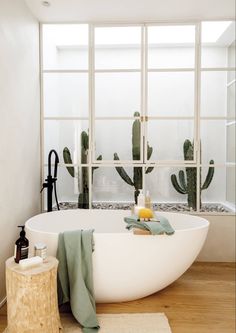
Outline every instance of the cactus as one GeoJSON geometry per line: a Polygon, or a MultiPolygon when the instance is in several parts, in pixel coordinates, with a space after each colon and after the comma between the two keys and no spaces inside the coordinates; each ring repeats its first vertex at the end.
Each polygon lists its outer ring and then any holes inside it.
{"type": "MultiPolygon", "coordinates": [[[[77,176],[78,178],[78,189],[79,187],[79,182],[81,179],[81,193],[79,194],[78,201],[78,208],[82,208],[87,209],[89,208],[89,179],[88,168],[86,167],[82,167],[81,176],[80,178],[79,175],[79,171],[77,175],[75,173],[74,167],[68,166],[66,167],[70,175],[75,178],[77,176]]],[[[82,165],[87,163],[87,159],[89,146],[89,137],[88,135],[84,130],[81,134],[81,161],[82,165]]],[[[65,164],[73,164],[71,157],[70,151],[66,146],[63,150],[63,156],[65,164]]],[[[92,180],[94,171],[99,167],[93,167],[92,170],[92,180]]],[[[102,156],[101,155],[96,159],[101,161],[102,157],[102,156]]]]}
{"type": "MultiPolygon", "coordinates": [[[[176,191],[182,194],[187,194],[187,199],[189,208],[195,210],[197,209],[197,171],[195,167],[186,167],[186,178],[184,171],[180,170],[178,175],[179,179],[179,183],[175,174],[171,174],[171,180],[172,184],[176,191]]],[[[200,173],[200,208],[201,206],[201,192],[209,187],[213,178],[214,174],[214,166],[210,166],[205,181],[203,185],[201,183],[201,170],[200,173]]],[[[184,157],[185,160],[193,160],[194,154],[194,144],[189,140],[185,140],[183,147],[184,157]]],[[[209,164],[214,164],[214,160],[210,160],[209,164]]]]}
{"type": "MultiPolygon", "coordinates": [[[[133,181],[128,175],[123,167],[116,167],[116,170],[122,179],[129,185],[134,187],[134,198],[136,205],[137,203],[137,198],[139,194],[139,189],[143,188],[142,187],[143,177],[142,167],[134,167],[133,170],[133,181]]],[[[133,160],[140,160],[140,153],[141,131],[141,127],[140,120],[136,119],[133,124],[132,131],[132,154],[133,160]]],[[[149,146],[148,142],[147,145],[147,157],[149,161],[153,151],[153,148],[149,146]]],[[[148,167],[145,173],[147,174],[151,172],[153,169],[153,167],[148,167]]],[[[114,153],[114,160],[119,160],[119,157],[117,153],[114,153]]],[[[134,116],[135,117],[140,117],[140,113],[135,111],[134,116]]]]}

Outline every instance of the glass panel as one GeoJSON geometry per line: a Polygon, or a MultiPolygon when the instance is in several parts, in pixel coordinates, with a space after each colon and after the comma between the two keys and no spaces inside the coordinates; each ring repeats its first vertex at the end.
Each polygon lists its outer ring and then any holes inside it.
{"type": "Polygon", "coordinates": [[[201,120],[201,147],[202,159],[202,163],[207,164],[212,160],[218,164],[225,164],[226,160],[226,131],[227,129],[226,124],[226,120],[201,120]]]}
{"type": "Polygon", "coordinates": [[[195,41],[195,26],[190,26],[186,25],[182,26],[179,25],[175,26],[154,26],[148,27],[148,68],[194,68],[195,51],[194,47],[195,41]]]}
{"type": "Polygon", "coordinates": [[[183,145],[186,139],[193,141],[194,135],[194,120],[149,120],[147,125],[148,133],[148,137],[149,145],[153,147],[153,152],[151,156],[150,160],[184,160],[183,151],[183,145]]]}
{"type": "Polygon", "coordinates": [[[88,24],[43,24],[43,63],[44,69],[88,69],[88,24]]]}
{"type": "Polygon", "coordinates": [[[233,167],[227,167],[226,170],[226,200],[225,204],[235,212],[236,208],[236,173],[235,166],[233,167]]]}
{"type": "MultiPolygon", "coordinates": [[[[45,188],[42,192],[43,203],[43,207],[44,211],[47,211],[47,189],[45,188]]],[[[43,176],[42,174],[43,180],[44,183],[46,178],[47,178],[48,174],[48,166],[44,166],[43,171],[43,176]]],[[[52,203],[53,210],[55,206],[56,208],[56,203],[54,193],[53,191],[52,202],[52,203]]],[[[58,177],[59,175],[59,165],[58,167],[58,177]]],[[[52,175],[54,172],[53,167],[52,169],[52,175]]],[[[58,180],[57,183],[58,185],[58,180]]],[[[57,193],[58,195],[58,190],[57,193]]]]}
{"type": "Polygon", "coordinates": [[[43,63],[44,69],[88,69],[88,24],[43,24],[43,63]]]}
{"type": "Polygon", "coordinates": [[[49,117],[88,117],[88,75],[80,73],[81,74],[72,73],[74,74],[58,74],[52,73],[54,74],[44,74],[44,116],[49,117]]]}
{"type": "Polygon", "coordinates": [[[139,69],[141,66],[141,27],[96,27],[95,30],[95,69],[139,69]]]}
{"type": "Polygon", "coordinates": [[[232,122],[227,122],[226,127],[226,136],[227,134],[226,142],[227,154],[226,158],[227,162],[234,163],[235,163],[236,147],[236,143],[235,145],[236,139],[235,128],[236,122],[234,121],[232,122]]]}
{"type": "Polygon", "coordinates": [[[133,116],[136,110],[140,110],[141,106],[141,78],[139,73],[111,73],[107,74],[101,73],[103,74],[96,74],[95,79],[95,104],[96,116],[108,117],[117,116],[133,116]]]}
{"type": "MultiPolygon", "coordinates": [[[[75,177],[72,176],[65,167],[60,167],[58,168],[57,187],[57,191],[58,201],[60,205],[60,208],[64,208],[62,209],[69,208],[78,208],[78,197],[79,193],[78,184],[77,171],[76,173],[77,168],[72,168],[75,172],[75,177]]],[[[54,204],[56,209],[56,204],[54,199],[54,204]]]]}
{"type": "Polygon", "coordinates": [[[231,21],[216,21],[214,22],[203,22],[202,25],[202,66],[207,68],[212,67],[235,67],[235,22],[231,21]]]}
{"type": "Polygon", "coordinates": [[[236,113],[236,99],[235,97],[236,87],[235,72],[228,72],[228,76],[227,91],[227,117],[234,117],[235,119],[236,113]]]}
{"type": "Polygon", "coordinates": [[[227,117],[225,116],[235,117],[235,84],[232,84],[232,87],[227,85],[227,79],[228,73],[223,71],[214,72],[202,72],[201,87],[201,116],[207,117],[212,116],[220,116],[227,117]]]}
{"type": "MultiPolygon", "coordinates": [[[[106,203],[116,204],[123,203],[134,203],[134,190],[135,192],[134,186],[129,185],[120,175],[117,171],[115,167],[112,168],[108,167],[100,167],[94,171],[93,180],[93,208],[101,208],[100,204],[103,203],[103,205],[106,203]]],[[[133,176],[134,168],[129,167],[125,167],[122,169],[123,175],[125,174],[126,179],[130,178],[131,181],[133,181],[133,176]]],[[[120,208],[117,206],[103,206],[103,208],[120,208]]]]}
{"type": "Polygon", "coordinates": [[[201,197],[202,205],[201,210],[204,211],[229,212],[233,210],[235,211],[235,167],[214,167],[214,174],[211,182],[209,181],[211,178],[209,175],[209,167],[202,167],[202,185],[203,187],[205,180],[207,188],[201,191],[201,197]]]}
{"type": "MultiPolygon", "coordinates": [[[[88,175],[89,175],[87,167],[70,167],[69,170],[65,167],[59,166],[58,168],[57,183],[57,193],[60,209],[88,208],[89,202],[89,195],[86,184],[88,183],[88,175]]],[[[47,208],[47,193],[44,189],[44,205],[45,211],[47,208]]],[[[53,194],[53,206],[56,211],[57,209],[54,193],[53,194]]],[[[48,169],[46,166],[44,169],[44,178],[46,178],[48,173],[48,169]]]]}
{"type": "Polygon", "coordinates": [[[158,73],[154,72],[148,74],[148,112],[149,116],[194,116],[194,73],[188,72],[172,72],[158,73]]]}
{"type": "Polygon", "coordinates": [[[186,173],[186,168],[182,167],[160,167],[155,169],[148,174],[146,170],[146,190],[149,190],[155,210],[162,211],[172,211],[179,212],[183,211],[196,210],[196,188],[197,184],[196,179],[196,168],[192,167],[187,169],[188,171],[188,177],[186,173]],[[186,186],[189,186],[187,177],[193,179],[193,183],[192,190],[189,194],[179,192],[187,192],[186,186]],[[181,169],[184,173],[180,181],[179,174],[181,169]],[[172,177],[174,179],[172,182],[172,177]]]}
{"type": "Polygon", "coordinates": [[[82,139],[83,141],[83,148],[88,140],[88,121],[59,120],[46,120],[44,123],[44,155],[45,163],[47,163],[48,154],[51,149],[55,149],[59,155],[60,163],[64,163],[66,161],[68,165],[71,158],[72,163],[83,162],[84,164],[85,153],[88,157],[87,152],[81,152],[82,139]],[[67,147],[68,149],[67,153],[64,156],[66,160],[65,161],[63,157],[63,150],[67,147]],[[83,130],[85,132],[82,134],[83,130]]]}
{"type": "MultiPolygon", "coordinates": [[[[134,150],[136,160],[140,160],[140,151],[141,153],[140,144],[141,140],[139,135],[135,136],[134,143],[132,143],[132,129],[134,121],[130,120],[117,120],[113,121],[107,120],[96,120],[95,123],[95,158],[102,154],[102,160],[112,160],[116,157],[114,157],[115,152],[120,160],[127,160],[131,161],[133,158],[132,151],[134,150]]],[[[136,120],[136,125],[140,124],[140,120],[136,120]]]]}

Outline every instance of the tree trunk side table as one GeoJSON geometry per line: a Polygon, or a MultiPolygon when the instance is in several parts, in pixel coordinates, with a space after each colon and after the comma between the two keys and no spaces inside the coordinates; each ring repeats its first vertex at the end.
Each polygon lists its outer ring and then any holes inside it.
{"type": "Polygon", "coordinates": [[[59,314],[57,296],[57,274],[58,260],[53,257],[48,257],[41,265],[22,270],[17,263],[15,263],[13,258],[8,259],[6,262],[6,276],[7,298],[7,313],[8,325],[4,333],[57,333],[62,332],[62,328],[59,314]]]}

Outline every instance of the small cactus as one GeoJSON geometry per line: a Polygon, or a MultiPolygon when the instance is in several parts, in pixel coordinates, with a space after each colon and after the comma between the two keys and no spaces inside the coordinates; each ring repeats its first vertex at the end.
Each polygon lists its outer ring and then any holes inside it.
{"type": "MultiPolygon", "coordinates": [[[[134,167],[133,170],[133,181],[128,175],[123,167],[116,167],[116,170],[122,179],[129,185],[134,187],[134,198],[136,205],[137,203],[137,198],[139,194],[139,189],[142,189],[143,175],[142,167],[134,167]]],[[[140,120],[136,119],[133,124],[132,131],[132,154],[133,160],[140,160],[140,153],[141,131],[141,127],[140,120]]],[[[149,146],[148,142],[147,145],[147,157],[149,161],[153,151],[153,148],[149,146]]],[[[147,174],[151,172],[153,169],[153,167],[148,167],[145,173],[147,174]]],[[[119,160],[119,157],[117,153],[114,153],[114,159],[115,161],[119,160]]],[[[135,117],[140,117],[140,113],[135,111],[134,116],[135,117]]]]}
{"type": "MultiPolygon", "coordinates": [[[[81,180],[81,191],[78,198],[78,208],[82,208],[87,209],[89,208],[89,179],[88,168],[86,167],[82,167],[81,176],[80,178],[79,175],[79,171],[77,175],[75,173],[74,167],[68,166],[66,167],[70,175],[75,178],[77,176],[78,180],[78,189],[81,180]]],[[[89,145],[89,136],[84,130],[81,134],[81,163],[86,165],[87,161],[89,145]]],[[[71,153],[67,147],[66,146],[63,150],[63,156],[65,164],[73,164],[71,157],[71,153]]],[[[93,177],[93,172],[99,167],[93,167],[92,170],[92,179],[93,177]]],[[[102,156],[101,155],[96,159],[101,161],[102,157],[102,156]]]]}
{"type": "MultiPolygon", "coordinates": [[[[175,174],[171,174],[171,180],[172,184],[176,191],[182,194],[187,194],[187,199],[189,208],[195,210],[197,209],[197,171],[195,167],[186,167],[186,178],[184,171],[180,170],[178,175],[179,183],[175,174]]],[[[184,157],[185,160],[193,160],[194,154],[194,144],[189,140],[185,140],[183,147],[184,157]]],[[[210,166],[205,181],[203,185],[201,185],[201,170],[200,173],[200,208],[201,206],[201,192],[209,187],[214,175],[214,166],[210,166]]],[[[214,165],[214,161],[210,160],[209,164],[214,165]]]]}

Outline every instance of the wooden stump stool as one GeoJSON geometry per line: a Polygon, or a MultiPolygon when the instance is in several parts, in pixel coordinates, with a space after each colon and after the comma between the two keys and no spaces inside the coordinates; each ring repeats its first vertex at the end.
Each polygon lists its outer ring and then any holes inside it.
{"type": "Polygon", "coordinates": [[[8,325],[4,333],[57,333],[62,332],[58,308],[57,293],[57,274],[58,260],[53,257],[48,257],[41,265],[26,269],[21,269],[18,264],[15,263],[13,258],[8,259],[6,262],[6,276],[7,298],[7,311],[8,325]]]}

